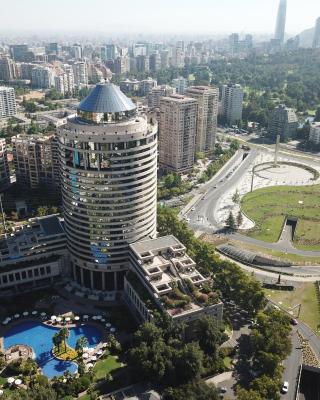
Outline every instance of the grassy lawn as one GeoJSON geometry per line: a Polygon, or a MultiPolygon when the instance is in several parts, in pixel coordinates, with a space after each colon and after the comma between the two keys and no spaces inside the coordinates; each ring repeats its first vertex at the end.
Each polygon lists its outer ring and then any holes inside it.
{"type": "Polygon", "coordinates": [[[248,232],[248,235],[254,238],[268,242],[277,242],[286,216],[298,217],[298,222],[295,234],[294,243],[296,248],[308,250],[320,250],[320,185],[313,186],[295,187],[288,186],[274,187],[259,189],[251,193],[246,194],[241,201],[242,210],[251,218],[255,221],[256,225],[252,230],[248,232]]]}
{"type": "Polygon", "coordinates": [[[230,369],[232,365],[231,363],[232,359],[231,358],[227,356],[227,357],[224,358],[223,362],[225,367],[229,369],[230,369]]]}
{"type": "Polygon", "coordinates": [[[97,381],[106,377],[106,374],[117,369],[121,367],[121,365],[116,356],[108,356],[106,359],[100,360],[97,362],[93,369],[94,376],[94,380],[97,381]]]}
{"type": "Polygon", "coordinates": [[[77,358],[78,356],[78,354],[76,350],[68,346],[67,345],[65,350],[64,344],[61,344],[60,348],[56,347],[54,347],[53,352],[56,357],[63,360],[73,360],[77,358]]]}
{"type": "MultiPolygon", "coordinates": [[[[302,285],[291,292],[280,291],[265,289],[265,291],[267,298],[272,300],[283,307],[290,312],[291,307],[301,304],[301,312],[299,318],[309,325],[315,332],[320,322],[320,315],[316,290],[315,283],[307,283],[302,285]]],[[[296,317],[297,308],[294,312],[296,317]]]]}
{"type": "Polygon", "coordinates": [[[313,257],[309,256],[308,257],[304,256],[300,256],[295,254],[291,254],[283,252],[276,250],[270,249],[260,246],[254,244],[235,241],[228,242],[236,247],[254,252],[260,255],[267,255],[280,260],[291,262],[296,265],[320,265],[320,256],[313,257]]]}

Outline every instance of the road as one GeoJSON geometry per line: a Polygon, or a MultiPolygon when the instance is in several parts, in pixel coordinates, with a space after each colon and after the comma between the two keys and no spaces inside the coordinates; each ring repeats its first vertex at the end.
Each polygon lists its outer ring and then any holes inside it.
{"type": "Polygon", "coordinates": [[[292,345],[292,350],[290,354],[287,359],[283,363],[284,368],[283,378],[282,382],[286,381],[289,382],[289,388],[288,393],[282,395],[280,399],[287,400],[294,400],[295,391],[296,387],[299,370],[302,360],[302,356],[300,347],[300,343],[298,337],[296,328],[294,328],[292,333],[292,337],[291,341],[292,345]]]}

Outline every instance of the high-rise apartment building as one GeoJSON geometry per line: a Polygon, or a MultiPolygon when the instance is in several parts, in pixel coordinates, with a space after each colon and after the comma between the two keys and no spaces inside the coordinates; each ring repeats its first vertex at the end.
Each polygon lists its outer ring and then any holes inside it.
{"type": "Polygon", "coordinates": [[[320,143],[320,122],[315,122],[311,123],[309,139],[309,141],[317,145],[319,145],[320,143]]]}
{"type": "Polygon", "coordinates": [[[320,17],[318,18],[317,18],[315,26],[313,42],[313,48],[320,48],[320,17]]]}
{"type": "Polygon", "coordinates": [[[8,82],[13,79],[17,78],[16,63],[10,58],[6,56],[1,57],[0,55],[0,81],[8,82]]]}
{"type": "Polygon", "coordinates": [[[28,45],[24,44],[20,44],[22,45],[11,45],[10,47],[10,51],[12,58],[16,61],[27,62],[31,62],[35,60],[35,54],[31,51],[29,50],[28,45]]]}
{"type": "Polygon", "coordinates": [[[145,55],[138,55],[136,58],[136,68],[138,72],[144,72],[149,71],[149,57],[145,55]]]}
{"type": "Polygon", "coordinates": [[[197,118],[198,104],[196,99],[180,95],[173,95],[169,97],[161,97],[160,103],[159,138],[159,159],[160,167],[167,171],[173,171],[179,173],[185,173],[191,170],[194,164],[195,148],[195,142],[197,123],[197,118]]]}
{"type": "Polygon", "coordinates": [[[150,92],[151,90],[157,86],[157,81],[154,79],[150,77],[141,81],[140,82],[140,95],[143,96],[147,96],[150,92]]]}
{"type": "Polygon", "coordinates": [[[101,60],[103,61],[110,60],[114,60],[119,54],[118,47],[114,44],[107,44],[103,46],[102,46],[100,50],[101,52],[101,60]]]}
{"type": "Polygon", "coordinates": [[[70,52],[73,58],[75,58],[77,60],[81,60],[82,58],[82,46],[78,44],[71,45],[70,52]]]}
{"type": "Polygon", "coordinates": [[[226,123],[230,126],[237,123],[237,122],[241,121],[242,117],[242,105],[244,92],[240,84],[229,84],[227,85],[223,85],[222,90],[221,105],[223,117],[226,123]]]}
{"type": "Polygon", "coordinates": [[[186,91],[188,86],[188,80],[182,77],[178,77],[180,78],[173,79],[172,82],[172,86],[176,89],[176,93],[183,95],[186,91]]]}
{"type": "Polygon", "coordinates": [[[39,66],[32,69],[31,78],[31,82],[33,87],[36,88],[49,89],[54,86],[54,74],[53,69],[49,67],[39,66]]]}
{"type": "Polygon", "coordinates": [[[232,33],[229,37],[229,49],[232,55],[239,53],[239,34],[235,33],[232,33]]]}
{"type": "Polygon", "coordinates": [[[87,67],[86,62],[80,61],[79,62],[75,62],[72,67],[73,67],[74,83],[76,86],[80,86],[82,84],[86,85],[87,83],[88,85],[88,71],[87,67]]]}
{"type": "Polygon", "coordinates": [[[130,61],[128,56],[118,56],[114,61],[114,73],[117,74],[124,74],[130,71],[130,61]]]}
{"type": "Polygon", "coordinates": [[[196,99],[198,103],[197,125],[196,138],[196,151],[208,153],[214,150],[215,141],[217,125],[218,108],[219,98],[219,89],[215,87],[201,86],[192,86],[187,89],[186,96],[191,97],[196,99]]]}
{"type": "Polygon", "coordinates": [[[67,124],[58,128],[61,166],[61,180],[65,224],[73,279],[82,286],[90,289],[108,291],[122,290],[124,277],[129,265],[129,244],[143,239],[156,237],[157,152],[157,124],[148,124],[146,117],[137,114],[136,106],[122,93],[118,87],[110,83],[99,83],[79,105],[76,117],[68,119],[67,124]]]}
{"type": "Polygon", "coordinates": [[[274,110],[271,116],[269,123],[268,132],[269,136],[275,139],[279,134],[282,141],[286,142],[289,139],[294,137],[297,131],[298,127],[298,119],[296,114],[294,110],[285,106],[284,104],[279,104],[274,110]]]}
{"type": "Polygon", "coordinates": [[[159,53],[154,53],[150,55],[149,60],[149,67],[150,71],[156,72],[157,71],[161,68],[161,58],[159,53]]]}
{"type": "Polygon", "coordinates": [[[0,192],[8,188],[8,187],[10,183],[10,177],[8,164],[7,155],[7,151],[5,139],[1,138],[0,139],[0,192]]]}
{"type": "Polygon", "coordinates": [[[278,41],[281,46],[284,42],[285,33],[286,19],[287,4],[287,0],[280,0],[277,17],[275,34],[274,39],[278,41]]]}
{"type": "Polygon", "coordinates": [[[64,65],[64,72],[62,72],[54,77],[54,85],[56,90],[63,95],[67,94],[72,95],[74,90],[74,77],[72,67],[68,65],[64,65]]]}
{"type": "Polygon", "coordinates": [[[171,95],[175,93],[175,89],[167,85],[160,85],[162,86],[157,86],[155,87],[149,92],[148,97],[148,107],[152,109],[161,107],[160,106],[160,101],[161,97],[166,97],[171,95]]]}
{"type": "Polygon", "coordinates": [[[16,105],[15,94],[14,88],[8,87],[0,86],[0,118],[3,117],[10,117],[15,115],[17,111],[16,109],[16,105]]]}
{"type": "Polygon", "coordinates": [[[35,188],[42,184],[48,186],[48,188],[55,189],[60,186],[59,163],[58,143],[55,135],[51,134],[52,135],[19,135],[12,138],[14,162],[16,173],[17,183],[30,188],[35,188]]]}

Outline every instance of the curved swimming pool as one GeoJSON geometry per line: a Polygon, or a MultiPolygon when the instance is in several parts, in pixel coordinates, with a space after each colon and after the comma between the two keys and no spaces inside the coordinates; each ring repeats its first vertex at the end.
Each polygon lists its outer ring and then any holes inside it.
{"type": "MultiPolygon", "coordinates": [[[[26,321],[18,324],[8,330],[4,336],[4,348],[6,349],[14,345],[23,344],[31,346],[35,354],[35,359],[45,375],[49,378],[62,375],[66,370],[74,374],[77,370],[77,363],[70,361],[61,361],[55,358],[51,353],[53,345],[52,340],[53,335],[60,329],[58,328],[48,326],[40,322],[26,321]]],[[[72,328],[68,328],[70,336],[67,341],[70,347],[74,348],[79,337],[84,336],[87,338],[89,347],[96,346],[101,340],[102,336],[100,330],[94,326],[89,324],[83,324],[72,328]]]]}

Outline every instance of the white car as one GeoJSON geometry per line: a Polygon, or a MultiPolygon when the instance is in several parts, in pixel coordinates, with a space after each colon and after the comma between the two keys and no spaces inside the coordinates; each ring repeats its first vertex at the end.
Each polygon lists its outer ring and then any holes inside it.
{"type": "Polygon", "coordinates": [[[289,384],[289,382],[288,381],[284,381],[281,391],[283,392],[281,393],[285,393],[284,394],[288,392],[289,384]]]}
{"type": "Polygon", "coordinates": [[[195,207],[193,207],[192,206],[191,211],[195,211],[195,207]]]}

